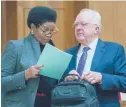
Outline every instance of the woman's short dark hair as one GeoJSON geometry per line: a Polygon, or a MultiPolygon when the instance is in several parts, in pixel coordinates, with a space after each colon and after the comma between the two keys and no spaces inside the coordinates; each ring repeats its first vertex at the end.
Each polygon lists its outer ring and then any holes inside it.
{"type": "Polygon", "coordinates": [[[33,8],[32,8],[29,13],[28,15],[27,22],[28,27],[31,28],[31,24],[33,23],[36,27],[39,27],[39,25],[44,23],[45,22],[52,22],[56,23],[56,19],[57,17],[56,11],[50,8],[43,6],[37,6],[33,8]]]}

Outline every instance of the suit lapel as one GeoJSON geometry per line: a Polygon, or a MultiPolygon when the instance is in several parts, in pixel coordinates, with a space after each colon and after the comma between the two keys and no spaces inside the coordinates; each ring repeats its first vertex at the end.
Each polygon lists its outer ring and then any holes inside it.
{"type": "MultiPolygon", "coordinates": [[[[33,53],[35,53],[36,60],[38,61],[39,58],[41,53],[40,44],[39,43],[32,34],[29,34],[30,43],[32,47],[33,51],[33,53]]],[[[49,42],[49,45],[50,43],[53,47],[54,45],[52,41],[51,39],[49,42]]]]}
{"type": "Polygon", "coordinates": [[[29,35],[30,39],[30,40],[33,50],[33,51],[35,54],[35,55],[37,62],[39,58],[41,53],[40,46],[38,42],[31,33],[30,36],[29,35]]]}
{"type": "Polygon", "coordinates": [[[91,66],[91,70],[94,71],[96,70],[104,54],[105,50],[105,45],[103,41],[99,39],[98,42],[95,52],[92,62],[91,66]]]}
{"type": "Polygon", "coordinates": [[[71,61],[70,68],[71,70],[74,69],[76,70],[76,67],[77,55],[80,45],[79,43],[74,49],[74,51],[72,53],[73,56],[71,61]]]}

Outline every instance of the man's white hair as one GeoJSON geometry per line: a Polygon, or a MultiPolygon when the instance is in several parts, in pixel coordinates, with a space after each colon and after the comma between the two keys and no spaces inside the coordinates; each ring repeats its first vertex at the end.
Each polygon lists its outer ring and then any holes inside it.
{"type": "Polygon", "coordinates": [[[87,16],[93,17],[92,18],[92,19],[91,23],[97,25],[99,28],[99,33],[101,33],[101,17],[100,13],[94,10],[89,9],[85,8],[86,9],[83,9],[79,12],[87,16]]]}

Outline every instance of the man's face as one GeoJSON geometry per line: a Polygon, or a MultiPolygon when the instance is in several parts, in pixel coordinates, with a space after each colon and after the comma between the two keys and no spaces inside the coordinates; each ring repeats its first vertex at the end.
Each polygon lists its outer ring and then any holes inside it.
{"type": "Polygon", "coordinates": [[[75,36],[78,41],[78,42],[83,43],[87,42],[86,43],[89,41],[92,41],[94,39],[94,35],[96,31],[95,29],[96,27],[97,26],[91,23],[92,21],[92,16],[91,18],[88,14],[88,16],[82,13],[80,13],[76,18],[75,23],[74,21],[75,32],[75,36]]]}
{"type": "Polygon", "coordinates": [[[55,24],[56,23],[50,22],[45,22],[45,23],[41,25],[37,28],[34,29],[34,34],[35,38],[39,41],[39,43],[44,45],[49,42],[49,41],[52,37],[53,36],[58,32],[58,30],[55,24]]]}

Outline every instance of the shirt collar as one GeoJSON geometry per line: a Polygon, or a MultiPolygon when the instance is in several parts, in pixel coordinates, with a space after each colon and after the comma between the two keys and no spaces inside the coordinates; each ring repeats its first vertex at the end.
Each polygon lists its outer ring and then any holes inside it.
{"type": "MultiPolygon", "coordinates": [[[[98,41],[98,38],[97,38],[91,42],[88,46],[92,51],[95,51],[98,41]]],[[[79,51],[79,53],[83,51],[83,49],[85,46],[81,44],[79,51]]]]}
{"type": "Polygon", "coordinates": [[[98,41],[98,38],[96,38],[93,42],[89,44],[90,49],[94,51],[95,51],[98,41]]]}

